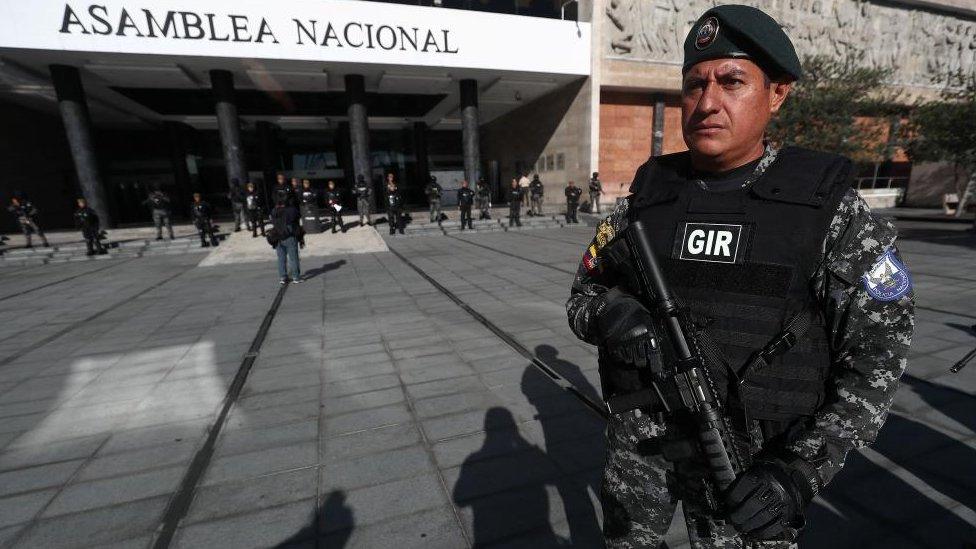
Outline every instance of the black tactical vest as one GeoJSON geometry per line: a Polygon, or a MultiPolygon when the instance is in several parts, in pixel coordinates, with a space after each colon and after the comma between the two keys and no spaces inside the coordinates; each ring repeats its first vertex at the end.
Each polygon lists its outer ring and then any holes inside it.
{"type": "MultiPolygon", "coordinates": [[[[823,239],[839,203],[849,188],[850,162],[842,157],[796,148],[784,148],[760,178],[745,188],[719,192],[708,191],[689,176],[689,157],[687,152],[659,157],[642,168],[635,179],[629,218],[640,219],[650,232],[654,246],[675,295],[720,348],[733,369],[740,370],[758,350],[771,341],[794,315],[805,311],[816,319],[790,351],[773,359],[768,366],[748,375],[739,392],[749,418],[776,422],[782,430],[797,419],[812,415],[823,401],[831,357],[828,335],[811,282],[820,266],[823,239]]],[[[723,372],[716,372],[716,379],[728,380],[723,372]]]]}

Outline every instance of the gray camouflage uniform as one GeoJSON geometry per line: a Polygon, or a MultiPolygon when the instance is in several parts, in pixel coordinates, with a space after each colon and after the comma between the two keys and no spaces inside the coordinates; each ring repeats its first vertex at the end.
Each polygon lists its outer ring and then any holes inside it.
{"type": "MultiPolygon", "coordinates": [[[[896,230],[888,220],[874,216],[853,188],[842,199],[829,226],[821,249],[825,260],[810,285],[828,323],[832,343],[832,372],[827,384],[827,399],[787,449],[816,465],[821,486],[825,486],[843,466],[848,452],[872,444],[884,423],[906,365],[914,324],[914,291],[895,301],[877,301],[867,292],[861,280],[865,265],[869,266],[889,249],[895,251],[896,230]]],[[[674,494],[674,482],[687,476],[658,453],[644,450],[675,426],[665,418],[636,410],[612,417],[607,427],[608,453],[602,489],[604,531],[608,548],[657,548],[671,521],[679,494],[674,494]]],[[[619,235],[626,226],[629,199],[624,199],[605,220],[588,250],[596,252],[597,271],[590,271],[581,263],[566,307],[570,325],[577,337],[595,345],[599,339],[595,317],[603,302],[602,295],[616,284],[610,267],[599,262],[599,249],[606,244],[606,234],[619,235]]],[[[743,542],[732,527],[711,513],[702,500],[684,496],[683,503],[691,545],[695,548],[716,547],[720,548],[743,547],[743,542]]],[[[775,150],[769,149],[751,179],[756,180],[775,159],[775,150]]],[[[783,542],[752,543],[752,547],[785,548],[797,545],[783,542]]]]}

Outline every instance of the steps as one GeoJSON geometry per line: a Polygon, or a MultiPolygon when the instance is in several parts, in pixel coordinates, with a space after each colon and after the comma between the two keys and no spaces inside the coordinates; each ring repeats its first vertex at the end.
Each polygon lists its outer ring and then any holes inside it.
{"type": "MultiPolygon", "coordinates": [[[[72,243],[48,247],[22,248],[0,251],[0,267],[25,267],[48,264],[84,261],[93,261],[163,255],[173,255],[208,251],[210,248],[201,248],[197,236],[183,237],[172,240],[137,239],[122,241],[111,241],[103,243],[108,250],[107,254],[90,256],[86,255],[87,249],[83,243],[72,243]]],[[[224,240],[227,235],[221,234],[217,239],[224,240]]]]}

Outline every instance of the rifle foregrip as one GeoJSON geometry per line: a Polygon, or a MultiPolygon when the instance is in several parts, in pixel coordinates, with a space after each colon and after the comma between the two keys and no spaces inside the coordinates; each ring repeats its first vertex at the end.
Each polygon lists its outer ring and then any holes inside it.
{"type": "Polygon", "coordinates": [[[717,429],[713,428],[704,430],[699,433],[699,439],[704,457],[707,463],[717,487],[721,490],[727,489],[735,479],[735,474],[723,439],[717,429]]]}

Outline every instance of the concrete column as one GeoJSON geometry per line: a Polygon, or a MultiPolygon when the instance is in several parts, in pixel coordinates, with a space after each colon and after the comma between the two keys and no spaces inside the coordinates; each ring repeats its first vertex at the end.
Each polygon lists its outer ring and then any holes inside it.
{"type": "Polygon", "coordinates": [[[480,150],[479,135],[478,86],[477,81],[472,79],[460,80],[460,104],[461,110],[463,157],[465,177],[473,188],[480,177],[480,150]]]}
{"type": "Polygon", "coordinates": [[[167,120],[164,124],[169,145],[171,168],[173,172],[176,194],[172,197],[174,211],[186,214],[191,198],[191,179],[186,160],[187,153],[185,132],[188,130],[184,124],[167,120]]]}
{"type": "Polygon", "coordinates": [[[663,147],[665,115],[665,101],[661,97],[656,98],[654,106],[652,134],[652,156],[659,156],[663,154],[663,147]]]}
{"type": "Polygon", "coordinates": [[[429,166],[427,140],[427,124],[421,120],[413,123],[413,142],[416,159],[416,177],[422,189],[427,183],[430,175],[429,166]]]}
{"type": "Polygon", "coordinates": [[[233,75],[230,71],[222,70],[211,70],[210,75],[215,104],[215,108],[225,163],[228,187],[235,178],[242,186],[247,177],[240,134],[240,123],[234,95],[233,75]]]}
{"type": "Polygon", "coordinates": [[[257,135],[262,175],[263,175],[263,186],[258,189],[264,196],[267,203],[270,203],[270,192],[274,185],[276,180],[276,175],[279,168],[276,133],[277,127],[271,123],[266,121],[258,121],[255,125],[257,135]]]}
{"type": "Polygon", "coordinates": [[[78,69],[72,66],[60,65],[51,65],[50,70],[57,97],[62,118],[82,195],[99,216],[103,227],[113,227],[107,196],[98,165],[92,133],[90,115],[78,69]]]}
{"type": "Polygon", "coordinates": [[[349,132],[352,156],[354,182],[360,174],[368,181],[372,181],[370,161],[369,134],[364,77],[357,74],[350,74],[345,76],[345,86],[348,105],[347,114],[349,121],[349,132]]]}

